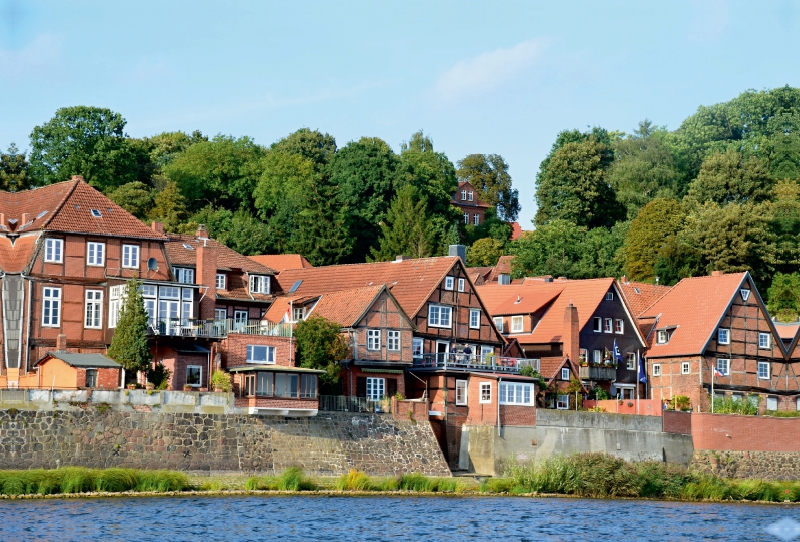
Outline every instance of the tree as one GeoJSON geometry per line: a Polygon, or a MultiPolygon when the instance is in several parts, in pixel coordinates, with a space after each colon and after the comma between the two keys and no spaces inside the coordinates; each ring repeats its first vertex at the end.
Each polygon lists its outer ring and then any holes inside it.
{"type": "Polygon", "coordinates": [[[674,199],[658,198],[653,200],[641,209],[638,215],[632,222],[626,236],[624,248],[625,272],[632,280],[652,282],[656,276],[654,268],[661,249],[670,239],[678,234],[683,228],[686,214],[681,203],[674,199]]]}
{"type": "Polygon", "coordinates": [[[154,198],[153,193],[149,187],[140,181],[134,181],[121,186],[107,194],[110,199],[119,205],[124,209],[138,218],[143,219],[147,217],[154,205],[154,198]]]}
{"type": "Polygon", "coordinates": [[[175,182],[169,181],[162,191],[158,191],[154,199],[154,205],[150,213],[150,219],[164,223],[165,231],[175,233],[179,232],[188,215],[186,208],[186,203],[184,198],[175,182]]]}
{"type": "Polygon", "coordinates": [[[468,182],[480,192],[479,196],[480,200],[495,207],[498,217],[502,220],[511,222],[517,219],[520,208],[517,190],[512,188],[512,181],[508,169],[508,165],[499,154],[470,154],[457,163],[458,169],[456,173],[459,182],[468,182]]]}
{"type": "Polygon", "coordinates": [[[515,256],[512,263],[514,275],[518,277],[548,275],[559,277],[577,278],[577,263],[581,257],[581,241],[586,233],[586,228],[575,224],[567,220],[556,218],[516,241],[509,244],[509,253],[515,256]]]}
{"type": "Polygon", "coordinates": [[[767,292],[768,299],[767,308],[770,314],[775,316],[780,322],[796,322],[800,316],[800,274],[796,272],[791,274],[776,273],[767,292]]]}
{"type": "Polygon", "coordinates": [[[25,153],[21,153],[12,141],[5,154],[0,154],[0,188],[5,191],[14,192],[31,188],[33,184],[33,179],[28,175],[29,163],[27,162],[25,153]]]}
{"type": "Polygon", "coordinates": [[[124,132],[126,121],[120,114],[104,108],[78,106],[58,109],[53,118],[46,123],[33,129],[30,138],[31,142],[30,169],[33,177],[46,184],[68,180],[74,175],[81,175],[93,186],[103,191],[137,180],[138,176],[136,159],[124,132]]]}
{"type": "Polygon", "coordinates": [[[772,201],[770,205],[770,214],[772,218],[772,231],[776,237],[777,261],[776,269],[784,273],[790,273],[798,268],[800,261],[800,242],[798,242],[797,233],[800,229],[800,184],[792,180],[778,181],[774,187],[772,201]]]}
{"type": "Polygon", "coordinates": [[[769,174],[767,166],[760,160],[756,158],[744,159],[741,153],[731,150],[724,153],[715,153],[707,158],[702,164],[698,177],[691,183],[687,198],[701,204],[709,202],[714,202],[719,204],[734,203],[758,203],[768,200],[772,194],[773,181],[769,174]]]}
{"type": "Polygon", "coordinates": [[[624,217],[624,209],[617,200],[613,190],[609,185],[606,178],[606,171],[611,163],[612,155],[609,148],[592,137],[581,142],[568,143],[559,148],[550,158],[545,175],[537,177],[536,193],[537,209],[535,224],[539,227],[554,219],[563,219],[588,228],[599,226],[609,227],[624,217]]]}
{"type": "Polygon", "coordinates": [[[333,157],[337,150],[336,142],[333,136],[305,128],[303,128],[272,144],[270,148],[275,151],[296,155],[304,158],[310,161],[314,166],[317,171],[321,171],[333,157]]]}
{"type": "Polygon", "coordinates": [[[107,355],[131,373],[148,370],[153,359],[147,342],[148,316],[140,290],[141,281],[134,278],[127,281],[123,296],[124,297],[116,327],[107,355]]]}
{"type": "Polygon", "coordinates": [[[418,189],[412,185],[407,185],[400,189],[392,202],[387,214],[386,220],[380,224],[382,235],[379,241],[379,247],[371,249],[371,255],[367,261],[392,261],[399,255],[404,255],[416,258],[430,257],[434,252],[435,240],[428,217],[426,202],[421,197],[418,189]]]}
{"type": "Polygon", "coordinates": [[[307,186],[301,204],[301,210],[296,217],[297,229],[292,241],[292,251],[301,254],[314,266],[333,265],[347,261],[353,252],[354,240],[352,234],[351,213],[349,208],[341,204],[336,198],[336,188],[322,181],[307,186]]]}
{"type": "Polygon", "coordinates": [[[341,334],[341,326],[336,323],[321,316],[313,314],[310,317],[296,324],[294,331],[298,365],[305,368],[324,370],[325,374],[320,376],[323,383],[334,384],[338,381],[340,369],[338,362],[346,357],[348,349],[345,341],[341,334]]]}
{"type": "Polygon", "coordinates": [[[486,267],[495,266],[500,258],[503,254],[503,243],[490,237],[477,240],[467,251],[467,265],[470,267],[486,267]]]}

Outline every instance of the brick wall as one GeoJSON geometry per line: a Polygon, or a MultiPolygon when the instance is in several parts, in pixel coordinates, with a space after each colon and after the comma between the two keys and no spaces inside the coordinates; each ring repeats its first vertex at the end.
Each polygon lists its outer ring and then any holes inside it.
{"type": "MultiPolygon", "coordinates": [[[[112,389],[116,389],[120,387],[120,369],[106,368],[97,369],[97,388],[112,389]]],[[[76,368],[76,387],[86,387],[86,369],[82,368],[76,368]]]]}
{"type": "Polygon", "coordinates": [[[394,418],[398,420],[408,420],[412,418],[415,420],[423,421],[428,419],[429,405],[427,401],[413,401],[403,400],[399,401],[393,397],[392,402],[392,410],[394,418]],[[411,413],[411,418],[409,417],[409,413],[411,413]]]}
{"type": "Polygon", "coordinates": [[[306,409],[317,409],[319,404],[318,399],[299,399],[271,397],[237,397],[235,400],[235,407],[242,407],[278,408],[306,409]]]}
{"type": "Polygon", "coordinates": [[[536,426],[536,414],[537,410],[534,406],[511,405],[500,405],[500,417],[501,425],[514,426],[536,426]]]}
{"type": "Polygon", "coordinates": [[[397,390],[403,397],[406,397],[405,379],[403,374],[392,373],[364,372],[357,366],[350,366],[341,373],[342,379],[342,394],[346,396],[357,396],[357,381],[358,377],[366,377],[383,378],[387,380],[386,386],[387,394],[389,389],[388,380],[396,380],[397,390]]]}
{"type": "Polygon", "coordinates": [[[295,366],[294,361],[296,357],[293,352],[290,358],[290,343],[291,339],[287,337],[279,337],[255,335],[237,334],[232,333],[225,339],[220,341],[218,349],[221,355],[223,368],[227,368],[247,365],[247,345],[256,345],[273,346],[275,349],[275,364],[282,366],[295,366]]]}
{"type": "Polygon", "coordinates": [[[695,450],[691,464],[691,468],[696,471],[706,472],[727,478],[770,480],[796,480],[800,466],[800,454],[795,452],[753,451],[725,451],[695,450]]]}
{"type": "Polygon", "coordinates": [[[728,450],[751,451],[800,452],[800,418],[774,418],[759,416],[745,416],[699,413],[693,413],[691,423],[693,442],[696,450],[728,450]]]}
{"type": "Polygon", "coordinates": [[[692,434],[692,413],[688,412],[670,411],[663,411],[662,422],[662,430],[665,432],[690,435],[692,434]]]}

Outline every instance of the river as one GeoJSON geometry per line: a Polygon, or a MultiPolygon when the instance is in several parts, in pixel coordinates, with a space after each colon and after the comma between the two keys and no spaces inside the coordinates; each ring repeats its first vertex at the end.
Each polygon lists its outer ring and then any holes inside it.
{"type": "Polygon", "coordinates": [[[174,542],[199,539],[233,541],[292,540],[377,540],[402,539],[410,541],[433,540],[501,540],[505,541],[542,540],[619,541],[774,540],[764,530],[765,526],[785,517],[800,520],[800,508],[779,505],[679,503],[674,502],[496,497],[424,497],[225,496],[221,497],[97,498],[0,501],[0,538],[4,541],[106,541],[113,540],[174,542]]]}

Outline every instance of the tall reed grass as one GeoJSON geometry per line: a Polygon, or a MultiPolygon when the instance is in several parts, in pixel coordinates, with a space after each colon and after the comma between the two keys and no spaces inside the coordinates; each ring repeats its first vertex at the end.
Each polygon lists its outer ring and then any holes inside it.
{"type": "Polygon", "coordinates": [[[186,474],[172,471],[148,471],[122,468],[92,469],[77,467],[67,467],[62,469],[52,470],[41,469],[21,471],[0,471],[0,494],[5,495],[37,494],[41,495],[65,493],[69,494],[95,492],[153,491],[157,492],[180,491],[190,486],[186,474]]]}

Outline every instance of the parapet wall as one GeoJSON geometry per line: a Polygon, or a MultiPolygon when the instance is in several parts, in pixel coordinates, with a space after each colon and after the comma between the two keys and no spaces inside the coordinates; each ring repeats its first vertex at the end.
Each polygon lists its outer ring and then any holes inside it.
{"type": "Polygon", "coordinates": [[[776,418],[765,416],[747,416],[701,413],[692,413],[691,418],[691,431],[695,449],[700,450],[755,451],[788,452],[800,452],[800,418],[776,418]]]}
{"type": "Polygon", "coordinates": [[[100,468],[117,467],[195,471],[236,471],[244,473],[278,474],[289,467],[298,466],[313,475],[341,475],[353,467],[371,475],[390,476],[407,472],[418,472],[428,475],[449,476],[450,472],[428,421],[395,420],[390,414],[321,412],[318,417],[298,418],[220,414],[120,411],[96,404],[88,407],[65,410],[0,410],[0,469],[54,468],[71,465],[100,468]]]}

